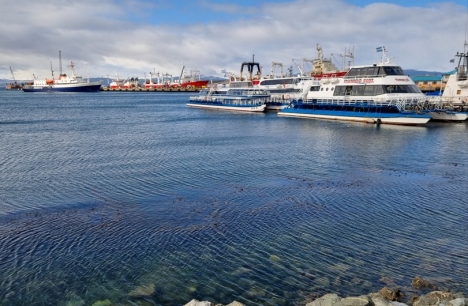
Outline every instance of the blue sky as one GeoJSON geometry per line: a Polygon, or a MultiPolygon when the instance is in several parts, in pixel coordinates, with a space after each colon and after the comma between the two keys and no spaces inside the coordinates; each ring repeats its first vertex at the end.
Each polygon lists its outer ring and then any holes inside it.
{"type": "MultiPolygon", "coordinates": [[[[405,7],[421,7],[430,6],[441,2],[443,1],[411,0],[403,0],[381,1],[359,0],[347,0],[346,2],[354,5],[361,6],[365,6],[374,3],[379,2],[383,2],[390,3],[405,7]]],[[[467,1],[465,0],[454,0],[450,2],[452,2],[461,5],[467,5],[467,1]]]]}
{"type": "MultiPolygon", "coordinates": [[[[132,8],[127,10],[128,14],[126,17],[136,22],[155,24],[168,24],[187,25],[195,23],[223,22],[249,18],[254,18],[258,12],[258,8],[274,4],[286,4],[296,1],[280,0],[260,0],[254,1],[240,0],[236,1],[220,0],[190,0],[168,1],[149,1],[145,0],[141,9],[132,8]]],[[[431,7],[439,5],[442,1],[430,1],[416,0],[410,1],[400,0],[382,1],[360,0],[346,0],[342,2],[359,7],[363,7],[377,3],[389,3],[404,7],[431,7]]],[[[460,5],[467,6],[467,0],[454,0],[450,2],[460,5]]],[[[128,6],[128,1],[118,1],[124,6],[128,6]]],[[[308,0],[313,4],[317,3],[321,0],[308,0]]]]}
{"type": "Polygon", "coordinates": [[[241,61],[250,60],[253,54],[267,72],[272,62],[282,62],[286,68],[293,64],[292,59],[314,59],[317,55],[317,44],[323,48],[324,56],[336,61],[337,67],[341,65],[340,55],[346,50],[353,50],[356,64],[367,64],[376,60],[375,47],[385,45],[395,63],[406,69],[437,71],[448,71],[454,68],[449,62],[457,51],[462,51],[468,24],[467,0],[439,1],[407,1],[393,0],[385,1],[351,0],[259,0],[255,1],[199,0],[99,0],[64,1],[60,0],[37,1],[21,0],[14,1],[0,0],[0,19],[5,26],[0,28],[0,78],[10,78],[9,66],[13,67],[16,78],[31,79],[32,75],[50,76],[50,61],[57,71],[58,65],[58,51],[61,50],[64,64],[74,60],[78,74],[100,76],[141,77],[153,70],[178,75],[183,64],[189,69],[199,69],[203,74],[222,76],[221,70],[238,71],[241,61]]]}

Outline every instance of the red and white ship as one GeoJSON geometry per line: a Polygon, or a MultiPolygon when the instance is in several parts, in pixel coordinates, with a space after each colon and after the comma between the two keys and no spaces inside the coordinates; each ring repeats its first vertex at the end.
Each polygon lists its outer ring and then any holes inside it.
{"type": "Polygon", "coordinates": [[[118,75],[116,78],[112,80],[112,81],[108,86],[108,88],[115,90],[117,90],[123,88],[124,80],[120,79],[118,75]]]}
{"type": "Polygon", "coordinates": [[[149,89],[177,88],[206,88],[209,80],[202,80],[199,70],[191,70],[189,74],[186,73],[185,65],[183,65],[181,73],[179,79],[175,80],[172,74],[164,73],[166,74],[156,73],[150,73],[150,78],[144,82],[144,88],[149,89]]]}
{"type": "Polygon", "coordinates": [[[182,88],[205,88],[208,84],[209,80],[203,80],[201,79],[201,75],[199,70],[190,70],[189,74],[186,73],[186,70],[185,65],[183,65],[178,85],[182,88]]]}
{"type": "Polygon", "coordinates": [[[147,89],[153,89],[174,88],[178,88],[180,83],[174,82],[172,75],[167,73],[166,74],[156,73],[151,73],[150,71],[150,76],[149,80],[146,80],[144,84],[144,88],[147,89]]]}

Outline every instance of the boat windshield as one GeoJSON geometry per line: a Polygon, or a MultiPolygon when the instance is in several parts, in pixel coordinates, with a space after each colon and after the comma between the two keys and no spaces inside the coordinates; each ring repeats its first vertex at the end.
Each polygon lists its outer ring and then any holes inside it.
{"type": "Polygon", "coordinates": [[[229,95],[235,95],[233,96],[240,95],[238,96],[244,95],[242,96],[251,95],[267,95],[267,93],[265,90],[255,89],[231,89],[226,93],[229,95]]]}
{"type": "Polygon", "coordinates": [[[392,94],[399,93],[397,94],[406,93],[421,93],[420,89],[415,85],[348,85],[344,86],[336,86],[333,95],[336,96],[347,96],[345,95],[354,96],[375,96],[383,94],[392,94]]]}
{"type": "Polygon", "coordinates": [[[398,66],[368,66],[370,67],[365,67],[353,68],[346,74],[345,78],[370,77],[379,77],[390,75],[406,75],[402,68],[398,66]]]}
{"type": "Polygon", "coordinates": [[[291,84],[296,84],[301,80],[297,78],[280,78],[278,79],[267,79],[263,80],[258,84],[261,86],[282,85],[291,84]]]}

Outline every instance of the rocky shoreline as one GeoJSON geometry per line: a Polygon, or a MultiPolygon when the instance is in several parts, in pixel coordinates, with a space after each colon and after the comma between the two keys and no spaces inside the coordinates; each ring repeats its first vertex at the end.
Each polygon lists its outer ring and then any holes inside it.
{"type": "MultiPolygon", "coordinates": [[[[462,293],[456,293],[445,290],[438,290],[435,285],[428,281],[419,277],[415,277],[412,281],[411,286],[407,292],[403,292],[400,288],[394,287],[384,287],[377,292],[359,296],[341,298],[336,294],[332,293],[326,294],[312,301],[304,301],[304,306],[468,306],[468,301],[462,293]],[[417,295],[413,292],[417,290],[425,293],[421,295],[417,295]]],[[[194,299],[183,306],[224,306],[223,304],[216,304],[210,301],[199,301],[194,299]]],[[[246,305],[234,300],[232,303],[225,305],[228,306],[242,306],[246,305]]]]}

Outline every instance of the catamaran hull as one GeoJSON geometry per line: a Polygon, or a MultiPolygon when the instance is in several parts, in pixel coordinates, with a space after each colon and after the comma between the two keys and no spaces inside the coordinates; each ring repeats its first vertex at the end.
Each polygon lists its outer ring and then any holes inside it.
{"type": "Polygon", "coordinates": [[[323,119],[333,120],[348,121],[369,123],[401,125],[422,125],[427,123],[431,118],[427,115],[406,114],[396,113],[364,113],[354,112],[324,111],[320,111],[301,109],[288,109],[290,108],[279,111],[278,115],[288,117],[323,119]]]}
{"type": "Polygon", "coordinates": [[[280,111],[285,108],[289,106],[289,104],[279,105],[275,105],[269,104],[267,103],[265,110],[270,111],[280,111]]]}
{"type": "Polygon", "coordinates": [[[188,107],[201,108],[211,109],[226,110],[231,111],[252,112],[263,112],[265,109],[266,105],[250,106],[235,106],[215,105],[196,103],[191,102],[186,104],[188,107]]]}
{"type": "Polygon", "coordinates": [[[22,88],[24,92],[97,92],[100,90],[101,84],[100,82],[93,82],[95,83],[77,84],[58,85],[44,86],[25,86],[22,88]]]}

